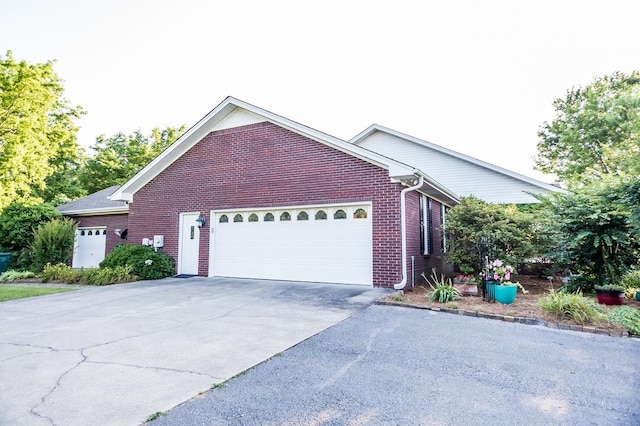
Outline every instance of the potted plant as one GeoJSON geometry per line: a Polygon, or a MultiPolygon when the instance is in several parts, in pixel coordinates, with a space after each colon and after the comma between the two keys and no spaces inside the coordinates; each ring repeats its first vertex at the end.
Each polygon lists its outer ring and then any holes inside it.
{"type": "Polygon", "coordinates": [[[477,296],[478,292],[478,280],[475,276],[471,275],[463,275],[461,274],[454,277],[453,284],[455,288],[459,291],[461,295],[470,295],[477,296]]]}
{"type": "Polygon", "coordinates": [[[625,289],[622,285],[608,284],[607,285],[597,286],[594,287],[596,294],[598,302],[602,304],[609,305],[622,305],[624,300],[625,293],[625,289]]]}
{"type": "Polygon", "coordinates": [[[518,287],[522,290],[523,294],[527,293],[526,289],[518,282],[511,282],[511,276],[515,269],[512,266],[504,264],[500,259],[496,259],[487,264],[487,273],[488,279],[491,279],[493,283],[493,294],[496,301],[505,304],[510,304],[514,302],[516,297],[518,287]]]}

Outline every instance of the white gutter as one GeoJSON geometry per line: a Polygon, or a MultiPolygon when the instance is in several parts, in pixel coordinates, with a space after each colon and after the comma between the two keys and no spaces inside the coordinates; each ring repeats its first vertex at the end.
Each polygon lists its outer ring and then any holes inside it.
{"type": "Polygon", "coordinates": [[[421,188],[424,182],[424,178],[421,174],[418,182],[416,185],[403,189],[400,196],[401,210],[401,238],[402,260],[402,280],[393,286],[395,290],[402,290],[406,286],[407,280],[407,245],[406,232],[405,203],[406,193],[421,188]]]}

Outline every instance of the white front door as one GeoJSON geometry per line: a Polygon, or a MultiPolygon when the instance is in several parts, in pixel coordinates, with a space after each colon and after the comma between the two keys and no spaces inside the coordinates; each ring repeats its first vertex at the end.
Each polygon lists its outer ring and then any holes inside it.
{"type": "Polygon", "coordinates": [[[92,228],[82,227],[77,229],[75,234],[74,249],[72,263],[73,268],[95,268],[99,267],[99,263],[105,258],[106,242],[106,227],[96,227],[92,228]]]}
{"type": "Polygon", "coordinates": [[[178,270],[178,274],[187,274],[198,275],[199,252],[200,230],[196,221],[200,214],[198,213],[182,213],[180,217],[180,238],[178,270]]]}

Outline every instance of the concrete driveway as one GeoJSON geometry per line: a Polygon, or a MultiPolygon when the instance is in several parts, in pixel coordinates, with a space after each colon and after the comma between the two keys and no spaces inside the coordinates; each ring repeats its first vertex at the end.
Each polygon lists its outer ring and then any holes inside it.
{"type": "Polygon", "coordinates": [[[389,292],[385,290],[354,286],[227,279],[176,278],[98,288],[92,287],[72,292],[0,303],[0,425],[138,425],[154,413],[165,411],[195,396],[351,316],[389,292]]]}

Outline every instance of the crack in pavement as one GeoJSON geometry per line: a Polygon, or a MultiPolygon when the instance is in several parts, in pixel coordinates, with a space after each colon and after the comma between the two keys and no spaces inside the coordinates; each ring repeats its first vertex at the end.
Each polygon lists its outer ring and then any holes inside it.
{"type": "Polygon", "coordinates": [[[367,343],[367,345],[364,351],[360,353],[357,357],[350,362],[346,364],[339,369],[330,377],[322,383],[316,387],[321,390],[325,388],[334,384],[338,380],[346,374],[348,370],[352,368],[355,364],[359,363],[363,358],[369,354],[373,347],[373,344],[376,338],[380,331],[380,329],[374,329],[371,334],[367,343]]]}
{"type": "Polygon", "coordinates": [[[207,377],[213,380],[224,380],[221,378],[219,378],[206,373],[198,372],[199,371],[183,370],[174,368],[154,366],[145,366],[133,364],[113,362],[101,361],[95,361],[87,360],[85,363],[90,364],[113,365],[118,366],[131,367],[140,369],[151,370],[168,371],[172,372],[193,374],[195,375],[207,377]]]}
{"type": "Polygon", "coordinates": [[[36,350],[28,352],[22,353],[17,354],[9,357],[0,359],[0,362],[4,362],[27,355],[42,353],[53,352],[57,352],[58,350],[52,347],[48,346],[40,346],[22,343],[0,342],[0,345],[4,345],[11,346],[32,348],[36,350]]]}
{"type": "Polygon", "coordinates": [[[29,410],[30,413],[38,417],[46,420],[54,426],[58,426],[53,419],[43,414],[36,412],[37,408],[43,405],[46,401],[49,396],[51,396],[60,385],[64,377],[77,368],[86,361],[87,358],[82,349],[80,350],[74,350],[68,352],[79,352],[82,357],[82,359],[73,366],[61,374],[57,379],[54,386],[43,396],[41,397],[41,401],[29,410]]]}

